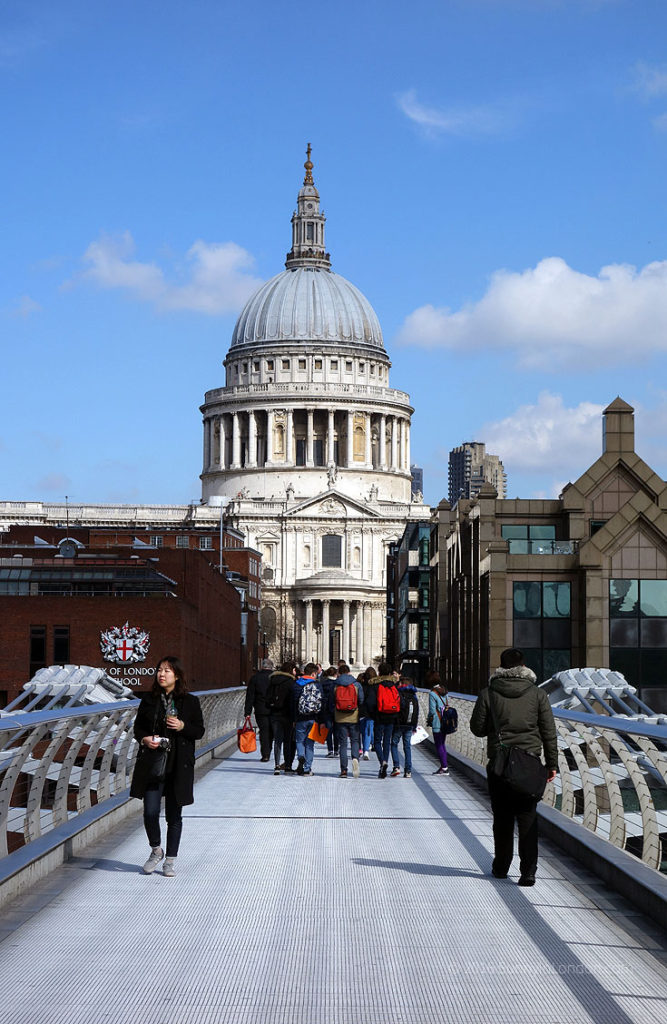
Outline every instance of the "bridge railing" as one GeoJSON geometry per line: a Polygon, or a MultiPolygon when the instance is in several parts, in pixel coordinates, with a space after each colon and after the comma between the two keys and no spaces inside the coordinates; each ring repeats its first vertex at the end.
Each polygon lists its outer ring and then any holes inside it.
{"type": "MultiPolygon", "coordinates": [[[[129,798],[128,791],[138,747],[131,734],[138,701],[126,701],[66,710],[35,711],[0,718],[0,858],[42,838],[54,829],[129,798]]],[[[617,716],[598,716],[555,709],[559,746],[559,777],[547,787],[544,801],[617,847],[630,851],[654,869],[664,868],[667,843],[667,728],[617,716]]],[[[199,692],[207,732],[197,748],[198,759],[232,739],[242,717],[246,688],[199,692]]],[[[471,735],[469,724],[475,697],[451,693],[448,698],[459,714],[459,730],[448,738],[448,749],[484,767],[486,761],[486,740],[471,735]]],[[[422,722],[427,718],[428,692],[420,691],[422,722]]]]}
{"type": "MultiPolygon", "coordinates": [[[[647,865],[659,870],[667,871],[667,728],[620,716],[597,715],[554,709],[559,749],[559,776],[547,787],[543,801],[616,846],[638,856],[647,865]]],[[[469,722],[476,697],[450,693],[449,701],[458,710],[459,730],[448,738],[447,747],[482,766],[486,765],[486,739],[476,737],[470,732],[469,722]]]]}
{"type": "MultiPolygon", "coordinates": [[[[139,700],[124,700],[112,703],[59,710],[35,711],[0,717],[0,857],[6,856],[96,808],[103,814],[105,804],[117,803],[122,794],[129,801],[128,791],[138,750],[132,731],[139,700]]],[[[246,690],[239,688],[198,692],[207,732],[196,748],[196,758],[202,758],[233,736],[241,718],[246,690]]]]}

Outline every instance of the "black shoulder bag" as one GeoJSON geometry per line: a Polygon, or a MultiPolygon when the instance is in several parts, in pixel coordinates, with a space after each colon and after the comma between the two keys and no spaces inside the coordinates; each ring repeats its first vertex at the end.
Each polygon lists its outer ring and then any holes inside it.
{"type": "Polygon", "coordinates": [[[540,758],[516,745],[504,744],[498,726],[493,706],[493,695],[489,692],[489,706],[496,736],[498,745],[491,768],[492,773],[499,777],[520,794],[532,797],[538,801],[542,799],[546,787],[548,771],[540,758]]]}

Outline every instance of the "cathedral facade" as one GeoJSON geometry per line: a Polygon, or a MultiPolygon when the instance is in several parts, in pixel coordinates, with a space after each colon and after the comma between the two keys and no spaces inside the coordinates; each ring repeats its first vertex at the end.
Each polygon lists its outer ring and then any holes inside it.
{"type": "Polygon", "coordinates": [[[262,627],[271,656],[277,659],[315,660],[327,664],[341,657],[354,666],[368,665],[384,653],[386,563],[387,547],[402,534],[406,521],[427,519],[430,513],[419,494],[411,496],[410,424],[413,411],[407,394],[389,386],[390,363],[377,316],[367,299],[348,280],[333,272],[325,243],[325,219],[313,178],[309,146],[304,178],[292,219],[292,244],[282,271],[258,289],[240,314],[225,361],[225,386],[207,392],[202,408],[204,427],[202,502],[222,506],[228,523],[244,533],[247,545],[260,551],[263,559],[263,598],[262,627]]]}

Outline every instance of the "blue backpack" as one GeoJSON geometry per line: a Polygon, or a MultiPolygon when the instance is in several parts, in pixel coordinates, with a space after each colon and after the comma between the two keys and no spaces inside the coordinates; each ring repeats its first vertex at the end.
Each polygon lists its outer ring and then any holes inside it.
{"type": "Polygon", "coordinates": [[[441,730],[444,735],[448,735],[457,731],[458,727],[458,715],[456,709],[450,706],[446,703],[440,713],[441,730]]]}

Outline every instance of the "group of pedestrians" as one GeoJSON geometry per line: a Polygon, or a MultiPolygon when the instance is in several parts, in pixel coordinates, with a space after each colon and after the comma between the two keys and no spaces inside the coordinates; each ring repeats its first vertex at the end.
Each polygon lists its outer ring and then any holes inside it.
{"type": "MultiPolygon", "coordinates": [[[[299,673],[295,662],[285,661],[277,671],[268,658],[249,683],[245,705],[246,716],[254,711],[259,731],[261,760],[268,763],[273,749],[276,775],[290,772],[296,755],[298,776],[311,776],[316,735],[326,729],[331,739],[330,756],[337,750],[340,760],[340,778],[347,778],[350,752],[353,777],[360,776],[359,758],[368,758],[371,742],[379,763],[378,778],[385,779],[392,759],[391,778],[400,775],[399,744],[403,749],[405,779],[412,776],[411,738],[419,723],[420,706],[412,679],[400,676],[387,661],[379,664],[377,674],[371,667],[355,679],[345,662],[324,671],[311,661],[299,673]]],[[[514,828],[518,826],[520,871],[519,886],[534,886],[538,858],[537,797],[520,791],[497,770],[497,752],[517,747],[539,759],[544,751],[546,781],[553,781],[557,773],[558,751],[555,724],[547,694],[536,686],[536,675],[525,665],[522,651],[512,648],[502,652],[499,666],[477,699],[470,722],[471,733],[487,739],[487,771],[493,818],[494,856],[490,872],[498,879],[507,878],[514,851],[514,828]]],[[[163,875],[174,876],[182,829],[182,807],[194,802],[195,741],[205,735],[200,700],[188,692],[184,669],[178,658],[169,656],[158,661],[152,691],[142,698],[133,730],[140,747],[129,793],[144,803],[144,824],[151,851],[142,871],[151,875],[163,861],[163,875]],[[159,814],[163,796],[166,810],[166,852],[162,845],[159,814]]],[[[436,673],[429,673],[426,682],[430,686],[428,718],[440,762],[436,775],[448,774],[445,739],[447,711],[446,691],[436,673]]]]}
{"type": "MultiPolygon", "coordinates": [[[[377,672],[371,666],[355,678],[346,662],[324,669],[310,661],[300,670],[294,661],[285,661],[277,670],[267,658],[248,684],[244,712],[246,716],[254,712],[259,734],[261,761],[268,762],[273,751],[275,775],[293,772],[301,776],[312,776],[316,741],[327,742],[327,757],[340,757],[340,778],[347,778],[350,767],[354,778],[360,776],[360,760],[369,760],[373,750],[379,762],[378,778],[402,776],[412,778],[412,737],[419,723],[420,710],[417,692],[411,679],[396,672],[388,662],[380,662],[377,672]],[[399,746],[403,753],[403,772],[401,766],[399,746]]],[[[431,673],[428,724],[432,725],[440,762],[435,774],[448,774],[446,747],[440,727],[442,711],[446,705],[446,691],[436,673],[431,673]]]]}

